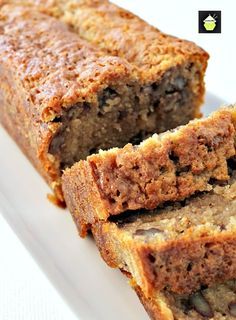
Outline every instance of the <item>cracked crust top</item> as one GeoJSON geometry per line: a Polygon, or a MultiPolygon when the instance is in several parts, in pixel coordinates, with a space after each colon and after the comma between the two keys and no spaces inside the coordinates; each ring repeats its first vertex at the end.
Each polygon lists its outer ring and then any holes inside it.
{"type": "Polygon", "coordinates": [[[22,3],[38,7],[44,13],[55,16],[70,25],[81,37],[98,46],[109,54],[122,57],[134,66],[140,80],[144,83],[156,82],[169,68],[184,63],[187,59],[200,65],[202,75],[204,74],[209,56],[205,51],[192,42],[175,37],[164,33],[149,24],[134,14],[106,0],[68,0],[10,0],[15,3],[22,3]]]}
{"type": "Polygon", "coordinates": [[[125,77],[129,78],[130,72],[130,66],[122,59],[105,55],[104,53],[94,48],[92,45],[81,39],[74,33],[70,32],[68,26],[53,18],[48,17],[41,14],[31,8],[22,7],[11,5],[6,5],[1,8],[0,17],[0,59],[11,66],[12,69],[15,65],[16,74],[22,83],[25,91],[29,92],[29,100],[31,104],[29,112],[34,119],[47,122],[52,120],[57,116],[61,114],[62,110],[76,103],[85,101],[92,102],[96,99],[96,94],[110,83],[120,78],[125,77]]]}

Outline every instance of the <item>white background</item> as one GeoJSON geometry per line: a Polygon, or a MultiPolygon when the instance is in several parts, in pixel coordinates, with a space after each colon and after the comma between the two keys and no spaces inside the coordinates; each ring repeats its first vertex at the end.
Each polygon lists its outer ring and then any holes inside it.
{"type": "MultiPolygon", "coordinates": [[[[149,22],[167,33],[173,34],[183,38],[195,41],[209,52],[211,56],[207,72],[206,81],[207,90],[212,92],[221,97],[226,101],[232,102],[236,102],[236,24],[234,24],[236,13],[236,6],[235,1],[231,0],[220,1],[214,0],[200,0],[196,1],[184,0],[175,1],[141,0],[115,0],[116,3],[133,11],[149,22]],[[222,34],[198,34],[198,10],[222,10],[222,34]]],[[[1,254],[0,271],[0,320],[73,320],[75,317],[66,304],[55,290],[1,216],[0,217],[0,250],[1,254]]]]}

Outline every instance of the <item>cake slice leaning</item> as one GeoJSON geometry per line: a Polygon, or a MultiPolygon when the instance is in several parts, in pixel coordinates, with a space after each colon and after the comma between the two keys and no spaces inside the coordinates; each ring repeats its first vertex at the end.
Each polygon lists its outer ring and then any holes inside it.
{"type": "Polygon", "coordinates": [[[236,119],[236,105],[215,112],[206,119],[195,120],[186,125],[165,133],[153,136],[145,140],[139,146],[129,144],[122,148],[115,148],[89,156],[86,161],[81,161],[65,171],[62,178],[64,195],[68,206],[82,236],[86,235],[87,230],[95,223],[99,221],[105,221],[111,216],[117,215],[128,210],[147,209],[152,209],[168,201],[179,201],[199,191],[210,190],[212,180],[224,181],[229,178],[228,173],[227,160],[235,155],[236,119]]]}
{"type": "Polygon", "coordinates": [[[162,208],[149,211],[130,212],[119,216],[110,218],[109,221],[97,223],[92,226],[92,231],[103,258],[111,266],[129,272],[146,297],[150,297],[164,289],[179,294],[188,294],[212,283],[222,282],[236,277],[236,163],[232,160],[231,179],[225,186],[215,185],[210,192],[206,192],[193,196],[189,199],[182,202],[166,205],[162,208]]]}
{"type": "Polygon", "coordinates": [[[217,320],[232,320],[236,319],[236,279],[232,279],[225,282],[219,283],[213,283],[208,287],[204,287],[200,290],[188,295],[174,294],[165,289],[150,298],[146,298],[142,291],[132,279],[131,284],[134,288],[148,314],[152,320],[204,320],[208,319],[217,320]]]}

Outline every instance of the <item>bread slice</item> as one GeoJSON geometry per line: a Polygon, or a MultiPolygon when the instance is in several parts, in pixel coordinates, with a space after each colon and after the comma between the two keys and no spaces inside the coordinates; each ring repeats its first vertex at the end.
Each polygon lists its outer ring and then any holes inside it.
{"type": "Polygon", "coordinates": [[[131,212],[110,218],[108,222],[99,223],[92,225],[92,231],[103,258],[112,267],[117,267],[130,273],[136,282],[142,289],[146,297],[152,296],[164,289],[179,294],[188,294],[212,283],[222,282],[236,277],[236,165],[233,161],[232,176],[228,184],[221,186],[217,185],[213,186],[211,191],[198,194],[180,203],[169,204],[161,208],[150,211],[131,212]]]}
{"type": "Polygon", "coordinates": [[[205,287],[198,291],[189,295],[180,295],[171,293],[166,290],[164,290],[150,298],[146,298],[141,289],[131,279],[131,282],[143,305],[152,320],[202,320],[206,319],[219,320],[236,320],[236,280],[234,279],[221,283],[213,284],[209,287],[205,287]]]}
{"type": "Polygon", "coordinates": [[[133,66],[134,74],[140,84],[140,90],[136,98],[136,102],[149,106],[149,113],[144,112],[140,118],[148,118],[149,126],[145,126],[134,139],[140,139],[146,131],[153,132],[153,128],[158,133],[186,123],[191,119],[200,115],[199,108],[203,101],[204,89],[204,75],[209,55],[193,43],[163,33],[150,25],[132,13],[125,10],[106,0],[52,0],[6,0],[35,6],[44,13],[54,16],[69,25],[71,29],[86,40],[102,49],[107,54],[124,58],[133,66]]]}
{"type": "Polygon", "coordinates": [[[121,149],[116,148],[106,151],[101,151],[97,154],[89,156],[86,161],[81,161],[77,163],[70,169],[65,170],[63,177],[63,188],[66,201],[82,236],[86,235],[87,229],[98,221],[106,221],[110,216],[117,215],[128,210],[136,210],[141,208],[152,209],[165,202],[182,200],[198,191],[208,190],[212,187],[209,183],[213,179],[223,182],[229,178],[228,174],[227,159],[235,155],[235,149],[236,105],[215,112],[206,119],[192,121],[188,125],[180,127],[175,130],[158,135],[154,135],[137,146],[129,144],[121,149]]]}

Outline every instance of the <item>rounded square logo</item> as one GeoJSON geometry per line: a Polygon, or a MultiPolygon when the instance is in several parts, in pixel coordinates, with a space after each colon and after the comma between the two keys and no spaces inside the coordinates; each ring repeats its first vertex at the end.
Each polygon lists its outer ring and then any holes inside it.
{"type": "Polygon", "coordinates": [[[198,14],[198,29],[199,33],[221,33],[221,11],[199,11],[198,14]]]}

